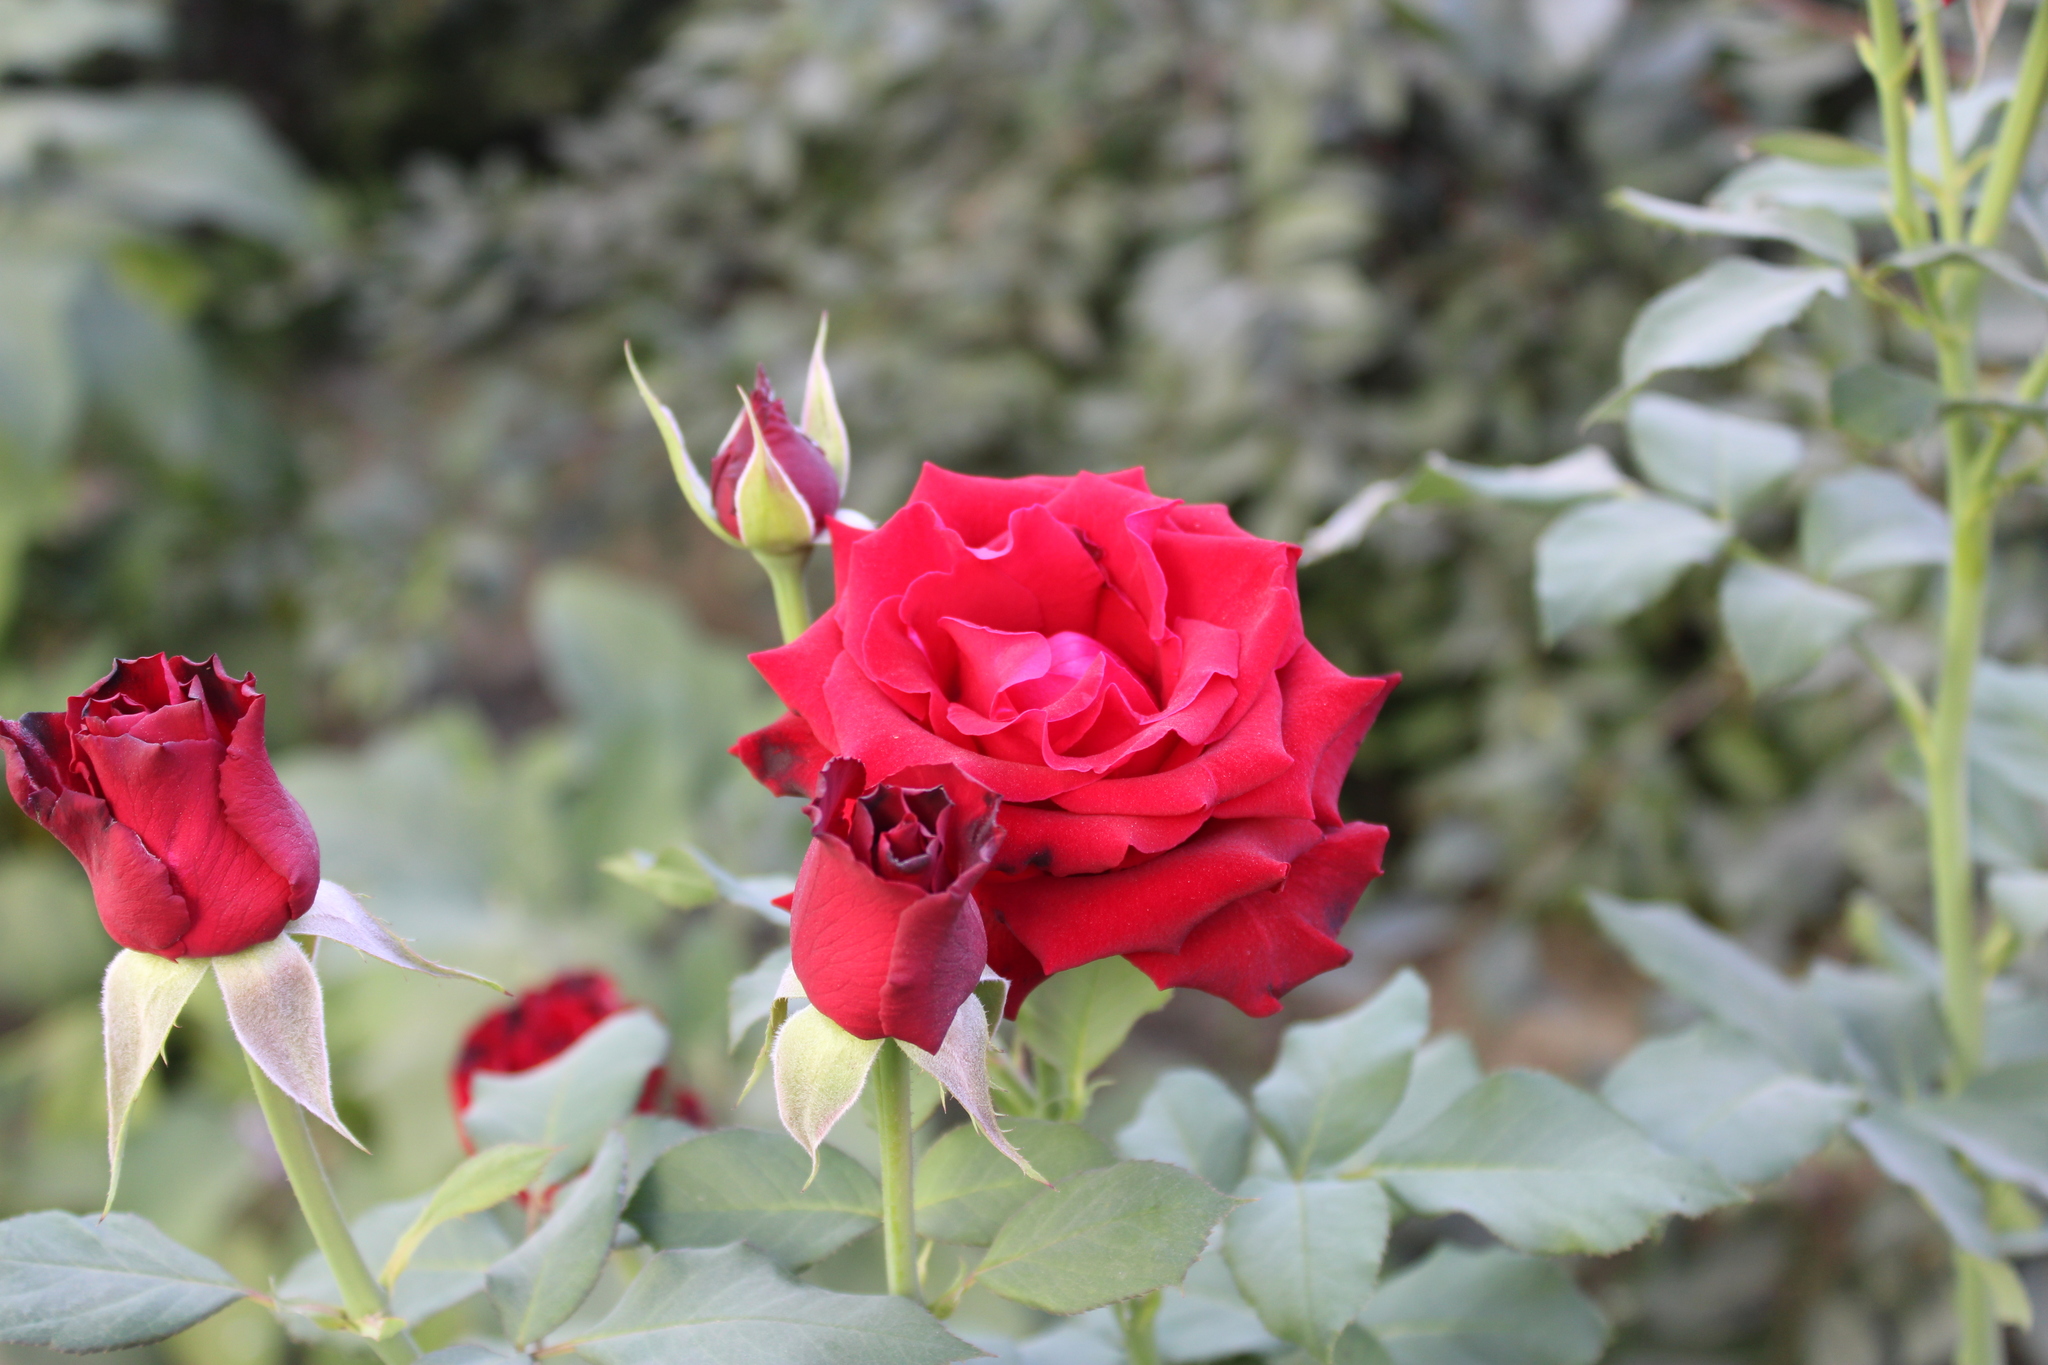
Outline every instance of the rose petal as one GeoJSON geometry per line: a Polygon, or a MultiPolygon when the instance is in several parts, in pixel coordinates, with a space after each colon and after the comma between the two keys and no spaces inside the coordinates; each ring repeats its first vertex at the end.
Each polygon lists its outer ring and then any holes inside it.
{"type": "Polygon", "coordinates": [[[320,885],[320,856],[317,838],[303,809],[279,781],[266,751],[264,732],[266,699],[258,694],[236,726],[218,775],[220,802],[227,822],[291,889],[286,911],[293,917],[304,913],[312,904],[320,885]]]}
{"type": "Polygon", "coordinates": [[[1310,645],[1304,644],[1277,676],[1283,701],[1282,742],[1295,761],[1274,779],[1215,807],[1218,818],[1273,816],[1309,817],[1328,827],[1342,822],[1335,799],[1356,750],[1394,685],[1395,678],[1354,678],[1341,672],[1310,645]]]}
{"type": "Polygon", "coordinates": [[[1213,821],[1181,846],[1130,869],[1085,876],[986,880],[977,893],[1049,972],[1056,972],[1109,956],[1145,951],[1172,952],[1195,925],[1231,901],[1278,885],[1287,877],[1291,861],[1323,839],[1322,831],[1310,821],[1292,820],[1213,821]]]}
{"type": "Polygon", "coordinates": [[[820,772],[833,755],[818,739],[808,722],[792,712],[765,727],[741,738],[728,752],[739,758],[762,784],[778,795],[805,797],[814,794],[820,772]]]}
{"type": "Polygon", "coordinates": [[[1221,997],[1256,1018],[1278,1011],[1281,996],[1306,980],[1347,963],[1353,955],[1334,938],[1365,888],[1379,874],[1388,831],[1382,826],[1354,823],[1344,825],[1294,861],[1284,884],[1273,890],[1251,895],[1223,907],[1194,927],[1174,952],[1135,952],[1126,956],[1163,989],[1187,985],[1221,997]]]}

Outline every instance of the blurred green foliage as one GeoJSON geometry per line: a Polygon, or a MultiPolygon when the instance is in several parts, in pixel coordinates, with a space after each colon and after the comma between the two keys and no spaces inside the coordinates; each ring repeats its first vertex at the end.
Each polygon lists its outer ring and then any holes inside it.
{"type": "MultiPolygon", "coordinates": [[[[1604,208],[1616,183],[1689,197],[1730,167],[1746,132],[1791,124],[1849,130],[1864,114],[1845,12],[1825,3],[1619,0],[786,0],[779,4],[494,0],[0,0],[0,712],[55,707],[117,652],[214,652],[263,679],[284,774],[320,829],[328,869],[431,953],[520,984],[571,962],[605,966],[676,1029],[680,1072],[723,1113],[739,1080],[726,1051],[725,983],[760,953],[758,919],[740,910],[677,916],[594,870],[621,848],[693,841],[742,873],[791,867],[800,833],[721,753],[773,708],[739,653],[773,638],[760,576],[690,522],[620,361],[628,337],[703,455],[756,360],[793,391],[820,308],[832,310],[833,367],[856,447],[852,505],[886,515],[927,460],[987,474],[1146,466],[1161,492],[1228,503],[1257,532],[1296,538],[1371,478],[1407,471],[1430,448],[1482,464],[1544,459],[1576,445],[1636,306],[1699,263],[1698,250],[1604,208]]],[[[1393,864],[1351,932],[1361,964],[1301,992],[1309,1013],[1360,997],[1401,958],[1429,957],[1442,999],[1506,1056],[1590,1074],[1626,1047],[1635,998],[1570,931],[1578,885],[1692,900],[1769,953],[1804,953],[1831,934],[1847,872],[1907,906],[1920,895],[1913,815],[1887,780],[1883,698],[1828,672],[1782,703],[1753,707],[1693,585],[1629,628],[1539,648],[1526,573],[1537,517],[1476,507],[1407,510],[1302,578],[1311,635],[1343,667],[1407,675],[1346,788],[1347,808],[1395,827],[1393,864]]],[[[1932,1313],[1918,1212],[1825,1161],[1777,1206],[1693,1230],[1602,1274],[1625,1340],[1709,1359],[1914,1360],[1932,1313]]],[[[104,1175],[93,985],[109,952],[76,867],[12,810],[0,812],[0,1211],[94,1204],[104,1175]]],[[[204,992],[137,1116],[124,1201],[257,1283],[302,1247],[217,1009],[204,992]]],[[[327,963],[343,1111],[380,1159],[336,1163],[349,1207],[424,1190],[457,1154],[441,1078],[483,994],[334,957],[327,963]]],[[[1262,1070],[1273,1034],[1190,1001],[1134,1066],[1196,1048],[1241,1079],[1262,1070]]],[[[261,1311],[242,1307],[137,1360],[278,1362],[287,1348],[261,1311]]],[[[1772,351],[1751,366],[1794,419],[1821,411],[1826,382],[1772,351]]],[[[2000,629],[2025,647],[2048,560],[2021,544],[2000,629]]],[[[1872,352],[1869,324],[1847,305],[1822,320],[1845,357],[1872,352]]]]}

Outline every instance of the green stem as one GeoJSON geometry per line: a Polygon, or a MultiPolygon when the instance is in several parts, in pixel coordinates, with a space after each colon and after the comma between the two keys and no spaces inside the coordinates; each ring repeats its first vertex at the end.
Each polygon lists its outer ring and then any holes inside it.
{"type": "Polygon", "coordinates": [[[885,1040],[876,1057],[871,1079],[877,1101],[885,1264],[888,1293],[917,1300],[919,1296],[915,1259],[914,1198],[911,1129],[911,1105],[908,1058],[893,1040],[885,1040]]]}
{"type": "Polygon", "coordinates": [[[1155,1324],[1161,1301],[1159,1292],[1155,1291],[1137,1299],[1116,1305],[1117,1317],[1122,1328],[1128,1365],[1160,1365],[1161,1360],[1156,1341],[1155,1324]]]}
{"type": "Polygon", "coordinates": [[[1958,1248],[1953,1251],[1956,1289],[1955,1311],[1959,1330],[1955,1359],[1957,1365],[2000,1365],[2004,1358],[2002,1337],[1989,1284],[1982,1268],[1975,1258],[1958,1248]]]}
{"type": "Polygon", "coordinates": [[[792,554],[773,554],[756,550],[755,557],[767,573],[773,589],[779,624],[785,643],[793,641],[807,629],[812,620],[804,579],[804,572],[810,552],[806,549],[792,554]]]}
{"type": "Polygon", "coordinates": [[[1917,38],[1920,45],[1921,79],[1935,141],[1938,172],[1937,203],[1942,240],[1959,241],[1963,233],[1963,186],[1952,135],[1946,51],[1940,32],[1940,10],[1935,0],[1915,0],[1917,38]]]}
{"type": "MultiPolygon", "coordinates": [[[[256,1096],[286,1174],[312,1235],[339,1287],[346,1313],[359,1325],[389,1315],[389,1305],[353,1239],[314,1146],[301,1109],[245,1054],[256,1096]]],[[[371,1343],[385,1365],[404,1365],[418,1359],[418,1351],[406,1333],[390,1339],[371,1343]]]]}
{"type": "Polygon", "coordinates": [[[1980,201],[1970,224],[1969,239],[1974,246],[1995,246],[2002,234],[2009,209],[2021,177],[2048,90],[2048,6],[2037,7],[2024,48],[2018,80],[2001,125],[1980,201]]]}
{"type": "Polygon", "coordinates": [[[1928,244],[1928,225],[1916,198],[1910,160],[1910,134],[1904,90],[1910,64],[1903,38],[1896,0],[1869,0],[1868,8],[1871,30],[1870,63],[1879,98],[1883,134],[1892,198],[1890,218],[1903,249],[1928,244]]]}
{"type": "Polygon", "coordinates": [[[1983,1056],[1983,982],[1975,916],[1969,822],[1968,732],[1976,666],[1981,648],[1992,534],[1992,508],[1979,491],[1975,462],[1951,456],[1949,503],[1954,530],[1945,594],[1941,669],[1930,730],[1928,773],[1929,829],[1936,935],[1943,962],[1943,1010],[1956,1056],[1950,1085],[1960,1087],[1977,1071],[1983,1056]]]}

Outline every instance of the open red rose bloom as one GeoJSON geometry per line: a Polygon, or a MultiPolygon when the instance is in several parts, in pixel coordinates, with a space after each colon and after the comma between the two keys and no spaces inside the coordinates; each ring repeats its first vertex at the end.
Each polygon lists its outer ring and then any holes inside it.
{"type": "MultiPolygon", "coordinates": [[[[536,1068],[557,1057],[605,1019],[633,1007],[607,975],[592,971],[564,973],[515,997],[513,1003],[482,1018],[466,1036],[450,1077],[451,1094],[458,1118],[469,1109],[476,1072],[515,1074],[536,1068]]],[[[636,1108],[640,1113],[670,1113],[703,1127],[704,1115],[698,1098],[691,1090],[669,1091],[665,1067],[651,1069],[636,1108]]]]}
{"type": "MultiPolygon", "coordinates": [[[[734,750],[772,790],[811,797],[833,756],[857,759],[869,784],[928,785],[949,767],[998,795],[1004,839],[976,889],[991,967],[1012,981],[1012,1007],[1047,974],[1122,954],[1163,986],[1190,986],[1222,996],[1255,1016],[1276,1011],[1282,993],[1351,957],[1334,936],[1381,865],[1386,829],[1341,818],[1336,797],[1353,755],[1395,679],[1347,677],[1305,640],[1295,579],[1297,548],[1243,532],[1221,506],[1187,505],[1151,494],[1141,472],[997,480],[926,468],[907,506],[872,533],[833,523],[837,602],[795,642],[753,658],[792,713],[741,741],[734,750]]],[[[847,943],[840,968],[821,960],[797,968],[808,990],[825,989],[814,977],[873,961],[847,943]]]]}
{"type": "Polygon", "coordinates": [[[251,674],[236,680],[215,658],[203,663],[161,654],[117,663],[112,671],[60,713],[29,713],[18,721],[0,720],[9,789],[20,807],[58,838],[85,866],[104,928],[121,946],[170,958],[230,954],[271,939],[312,904],[319,885],[319,849],[310,821],[278,780],[266,752],[263,699],[251,674]]]}

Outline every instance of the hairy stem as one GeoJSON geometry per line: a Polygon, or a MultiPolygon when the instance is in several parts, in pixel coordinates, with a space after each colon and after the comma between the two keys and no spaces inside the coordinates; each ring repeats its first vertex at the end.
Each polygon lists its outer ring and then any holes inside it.
{"type": "MultiPolygon", "coordinates": [[[[255,1061],[245,1056],[255,1093],[286,1174],[312,1235],[339,1287],[346,1313],[360,1325],[389,1314],[388,1302],[353,1239],[314,1146],[301,1108],[265,1075],[255,1061]]],[[[385,1365],[400,1365],[417,1360],[419,1354],[407,1333],[372,1345],[385,1365]]]]}
{"type": "Polygon", "coordinates": [[[915,1255],[914,1200],[911,1128],[911,1105],[908,1058],[893,1040],[885,1040],[876,1056],[871,1078],[877,1100],[885,1263],[888,1292],[915,1300],[920,1298],[915,1255]]]}
{"type": "Polygon", "coordinates": [[[804,570],[810,555],[807,549],[793,554],[773,554],[757,551],[754,556],[767,573],[773,589],[779,624],[785,643],[793,641],[807,629],[812,620],[804,578],[804,570]]]}

